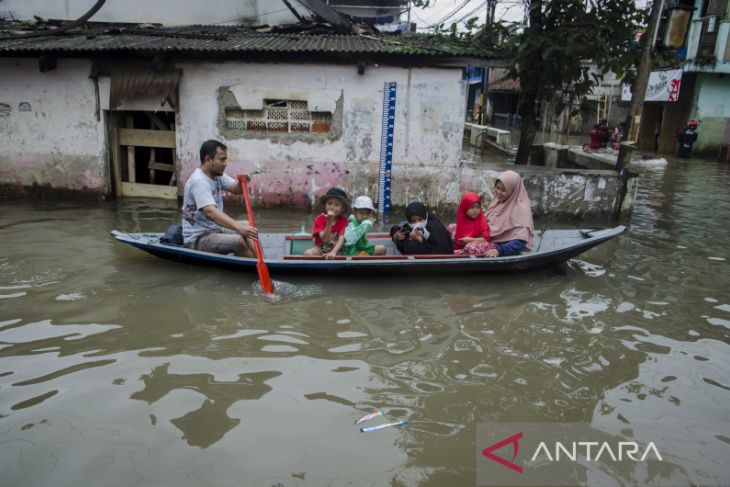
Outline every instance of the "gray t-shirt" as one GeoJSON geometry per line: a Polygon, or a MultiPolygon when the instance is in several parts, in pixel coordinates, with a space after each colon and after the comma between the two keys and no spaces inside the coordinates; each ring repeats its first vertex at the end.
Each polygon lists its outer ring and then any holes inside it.
{"type": "Polygon", "coordinates": [[[183,239],[185,244],[190,244],[203,234],[222,231],[221,227],[212,221],[201,211],[204,207],[212,204],[222,211],[223,207],[222,191],[231,189],[239,183],[233,178],[224,174],[211,180],[202,169],[197,168],[186,183],[185,187],[182,214],[183,239]]]}

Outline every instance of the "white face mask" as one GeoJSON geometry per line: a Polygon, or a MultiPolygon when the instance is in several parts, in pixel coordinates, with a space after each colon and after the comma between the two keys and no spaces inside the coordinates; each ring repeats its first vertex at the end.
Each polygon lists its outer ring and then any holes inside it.
{"type": "Polygon", "coordinates": [[[430,235],[430,232],[426,229],[427,221],[428,220],[421,220],[420,222],[416,223],[409,223],[412,229],[412,231],[416,231],[416,229],[420,229],[423,237],[424,239],[428,239],[430,235]]]}

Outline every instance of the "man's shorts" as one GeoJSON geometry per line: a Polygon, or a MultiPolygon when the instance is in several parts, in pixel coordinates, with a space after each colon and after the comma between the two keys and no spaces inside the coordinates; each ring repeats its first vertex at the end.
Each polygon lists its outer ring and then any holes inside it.
{"type": "Polygon", "coordinates": [[[186,246],[193,249],[201,251],[222,254],[236,253],[239,248],[239,243],[241,238],[240,234],[223,227],[221,232],[213,232],[205,234],[186,246]]]}
{"type": "Polygon", "coordinates": [[[239,234],[231,232],[225,232],[216,232],[207,234],[197,239],[192,246],[195,250],[220,254],[224,254],[235,253],[239,246],[239,242],[241,238],[239,234]]]}

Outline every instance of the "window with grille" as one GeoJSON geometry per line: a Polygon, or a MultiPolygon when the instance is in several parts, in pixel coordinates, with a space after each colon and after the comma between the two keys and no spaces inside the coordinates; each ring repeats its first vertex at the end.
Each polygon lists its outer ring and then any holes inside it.
{"type": "Polygon", "coordinates": [[[307,101],[281,100],[265,100],[265,107],[261,110],[226,109],[225,116],[225,124],[227,129],[237,132],[262,132],[330,134],[333,115],[329,112],[320,112],[308,111],[307,101]]]}

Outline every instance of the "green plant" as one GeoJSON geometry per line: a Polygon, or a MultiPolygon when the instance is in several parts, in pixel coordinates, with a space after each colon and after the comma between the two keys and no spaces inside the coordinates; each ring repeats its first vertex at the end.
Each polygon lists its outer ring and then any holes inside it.
{"type": "Polygon", "coordinates": [[[717,59],[715,55],[711,54],[701,53],[696,56],[694,60],[694,64],[701,66],[713,66],[717,63],[717,59]]]}

